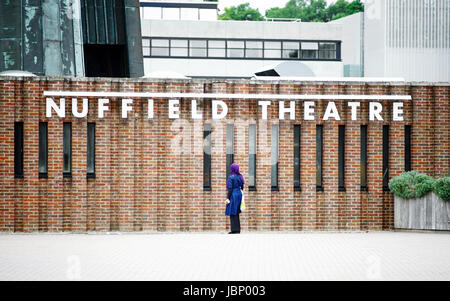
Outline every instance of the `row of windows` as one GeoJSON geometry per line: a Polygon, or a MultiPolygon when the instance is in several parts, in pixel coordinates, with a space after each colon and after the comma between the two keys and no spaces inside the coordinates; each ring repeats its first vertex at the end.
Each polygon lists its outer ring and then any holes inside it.
{"type": "MultiPolygon", "coordinates": [[[[249,149],[248,158],[248,187],[250,191],[256,191],[256,157],[257,153],[256,124],[251,124],[248,129],[248,145],[249,149]]],[[[293,179],[294,191],[301,191],[300,173],[301,135],[301,125],[293,125],[293,179]]],[[[368,190],[368,179],[367,175],[368,153],[367,141],[368,134],[367,129],[367,125],[361,125],[360,132],[360,184],[362,192],[368,190]]],[[[278,147],[279,139],[279,125],[272,125],[271,130],[271,187],[272,191],[278,191],[278,166],[279,158],[278,147]]],[[[204,154],[203,158],[204,170],[204,178],[203,182],[204,190],[211,190],[211,124],[205,124],[204,129],[204,154]]],[[[340,125],[338,131],[338,191],[346,191],[345,184],[345,142],[346,130],[345,125],[340,125]]],[[[316,125],[316,191],[323,191],[323,125],[316,125]]],[[[383,190],[388,190],[389,176],[389,125],[383,125],[382,152],[382,166],[383,176],[382,180],[383,190]]],[[[226,142],[227,156],[226,169],[228,178],[230,165],[233,163],[234,150],[233,152],[234,125],[228,124],[226,131],[226,142]]],[[[404,130],[405,132],[404,157],[405,171],[411,171],[411,125],[406,125],[404,130]]]]}
{"type": "Polygon", "coordinates": [[[265,59],[313,60],[340,60],[340,42],[331,41],[291,41],[269,40],[240,40],[230,39],[226,40],[215,39],[211,40],[207,39],[156,38],[143,38],[143,53],[144,57],[181,57],[202,58],[265,59]]]}
{"type": "MultiPolygon", "coordinates": [[[[40,178],[48,178],[48,122],[39,122],[39,143],[38,172],[40,178]]],[[[72,177],[72,122],[64,122],[63,125],[63,134],[62,132],[63,142],[62,156],[63,162],[63,177],[72,177]]],[[[15,147],[14,168],[15,178],[24,178],[23,150],[24,148],[23,133],[23,122],[15,122],[14,133],[15,131],[15,147]]],[[[87,173],[87,177],[91,178],[95,177],[95,123],[88,122],[87,125],[87,173]]]]}
{"type": "MultiPolygon", "coordinates": [[[[257,140],[256,125],[252,123],[249,127],[249,134],[248,138],[249,152],[248,182],[249,190],[256,190],[256,168],[257,140]]],[[[39,177],[46,178],[48,173],[48,122],[39,122],[39,152],[38,167],[39,177]]],[[[205,124],[203,140],[203,185],[205,190],[211,190],[211,124],[205,124]]],[[[71,122],[64,122],[63,127],[63,177],[70,177],[72,170],[72,126],[71,122]]],[[[278,190],[278,155],[279,125],[272,125],[271,130],[271,187],[274,191],[278,190]]],[[[16,122],[14,127],[15,141],[15,149],[14,158],[16,178],[23,178],[23,150],[24,146],[23,137],[23,122],[16,122]]],[[[293,145],[294,159],[293,166],[294,170],[293,177],[294,190],[300,191],[300,175],[301,125],[293,125],[293,145]]],[[[318,191],[323,191],[323,125],[316,125],[316,187],[318,191]]],[[[345,125],[340,125],[338,131],[338,179],[339,191],[345,191],[345,125]]],[[[95,123],[87,123],[87,177],[95,177],[95,123]]],[[[367,125],[361,125],[360,140],[361,190],[367,190],[367,125]]],[[[383,189],[388,191],[389,173],[389,125],[383,125],[382,149],[383,189]]],[[[234,124],[228,124],[226,128],[226,175],[228,179],[230,166],[234,161],[234,124]]],[[[405,125],[405,139],[404,148],[405,170],[411,171],[411,125],[405,125]]]]}
{"type": "Polygon", "coordinates": [[[140,13],[141,19],[148,20],[206,20],[213,21],[217,20],[217,10],[209,8],[183,7],[140,7],[140,13]]]}

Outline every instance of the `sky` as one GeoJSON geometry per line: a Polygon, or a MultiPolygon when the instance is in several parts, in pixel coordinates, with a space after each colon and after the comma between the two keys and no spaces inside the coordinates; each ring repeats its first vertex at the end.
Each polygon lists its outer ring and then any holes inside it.
{"type": "MultiPolygon", "coordinates": [[[[222,13],[225,7],[236,6],[240,4],[248,2],[252,8],[258,8],[261,14],[265,15],[264,14],[267,9],[274,7],[284,7],[284,5],[289,1],[287,0],[219,0],[219,5],[220,13],[222,13]]],[[[327,0],[328,5],[329,4],[334,2],[337,0],[327,0]]]]}

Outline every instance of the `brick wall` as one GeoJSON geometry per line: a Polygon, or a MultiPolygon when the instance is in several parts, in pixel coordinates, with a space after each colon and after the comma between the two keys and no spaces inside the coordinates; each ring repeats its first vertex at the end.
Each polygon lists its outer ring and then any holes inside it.
{"type": "Polygon", "coordinates": [[[156,231],[226,231],[230,222],[224,215],[226,164],[226,124],[234,124],[234,157],[246,179],[248,172],[248,124],[257,124],[256,191],[246,191],[247,210],[241,217],[243,231],[268,230],[380,230],[393,228],[393,195],[382,189],[382,125],[390,124],[390,178],[404,171],[404,125],[412,125],[412,169],[437,177],[449,175],[449,86],[445,84],[376,84],[289,82],[273,83],[238,80],[220,81],[206,80],[176,81],[36,78],[27,79],[0,78],[0,231],[10,232],[156,231]],[[373,94],[412,95],[413,100],[404,102],[404,122],[392,122],[392,102],[383,101],[383,121],[368,122],[368,101],[361,101],[357,122],[350,119],[351,110],[343,100],[336,101],[342,120],[321,121],[328,101],[317,101],[315,107],[316,121],[303,121],[303,107],[297,102],[295,121],[278,119],[278,102],[275,96],[268,112],[269,120],[260,120],[261,109],[256,100],[224,99],[229,108],[228,116],[221,120],[211,120],[211,102],[207,99],[199,100],[199,112],[203,114],[203,120],[191,120],[191,101],[183,98],[180,102],[180,119],[169,120],[167,99],[154,99],[154,119],[147,119],[147,100],[134,98],[133,110],[127,119],[121,119],[119,98],[112,98],[104,119],[97,119],[97,98],[90,98],[88,118],[72,118],[70,98],[66,98],[66,119],[45,117],[44,90],[99,91],[238,93],[271,94],[373,94]],[[24,121],[24,179],[14,178],[14,121],[24,121]],[[211,191],[203,191],[203,126],[206,122],[212,125],[211,191]],[[38,178],[38,121],[48,121],[48,178],[38,178]],[[62,130],[64,121],[72,121],[72,178],[62,178],[62,130]],[[270,158],[271,128],[272,124],[279,124],[279,191],[271,191],[271,162],[270,158]],[[301,191],[293,191],[293,124],[301,125],[301,191]],[[368,192],[360,189],[360,124],[368,124],[368,192]],[[86,143],[88,122],[96,122],[95,178],[86,178],[86,143]],[[324,125],[323,183],[324,191],[316,191],[316,124],[324,125]],[[345,191],[338,191],[338,125],[346,125],[345,150],[345,191]]]}

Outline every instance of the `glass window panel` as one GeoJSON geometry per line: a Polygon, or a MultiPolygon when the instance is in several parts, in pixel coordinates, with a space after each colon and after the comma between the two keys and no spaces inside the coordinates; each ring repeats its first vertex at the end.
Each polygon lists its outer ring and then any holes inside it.
{"type": "Polygon", "coordinates": [[[24,174],[23,169],[23,161],[24,141],[23,137],[24,131],[24,123],[22,122],[15,122],[14,125],[14,173],[16,178],[23,178],[24,174]]]}
{"type": "Polygon", "coordinates": [[[206,20],[211,21],[217,20],[217,13],[216,9],[199,9],[200,18],[198,19],[202,20],[206,20]]]}
{"type": "Polygon", "coordinates": [[[152,46],[155,47],[168,47],[169,45],[169,40],[167,39],[152,39],[152,46]]]}
{"type": "Polygon", "coordinates": [[[221,49],[209,48],[208,51],[208,56],[211,57],[225,57],[225,49],[221,49]]]}
{"type": "Polygon", "coordinates": [[[228,41],[227,43],[227,47],[230,48],[244,48],[244,41],[228,41]]]}
{"type": "Polygon", "coordinates": [[[190,56],[195,57],[205,57],[207,56],[207,52],[206,48],[190,48],[190,56]]]}
{"type": "Polygon", "coordinates": [[[316,42],[302,42],[301,45],[301,49],[304,50],[318,50],[318,43],[316,42]]]}
{"type": "Polygon", "coordinates": [[[235,57],[233,58],[240,57],[244,57],[244,49],[229,49],[228,47],[227,52],[227,56],[230,57],[235,57]]]}
{"type": "Polygon", "coordinates": [[[171,56],[188,56],[188,48],[171,48],[171,56]]]}
{"type": "Polygon", "coordinates": [[[336,43],[319,43],[319,46],[320,50],[336,50],[336,43]]]}
{"type": "Polygon", "coordinates": [[[249,163],[248,180],[248,184],[249,188],[255,187],[256,181],[256,126],[255,124],[251,124],[250,126],[249,124],[249,142],[248,140],[249,146],[249,163]]]}
{"type": "Polygon", "coordinates": [[[294,125],[294,150],[293,148],[294,154],[294,174],[293,178],[294,184],[294,189],[298,191],[300,188],[300,146],[301,130],[301,126],[299,125],[294,125]]]}
{"type": "Polygon", "coordinates": [[[39,164],[38,169],[39,173],[47,173],[48,171],[48,123],[46,122],[39,122],[39,164]]]}
{"type": "Polygon", "coordinates": [[[299,43],[297,42],[283,42],[283,49],[299,49],[299,43]]]}
{"type": "Polygon", "coordinates": [[[272,125],[271,130],[271,183],[272,189],[277,189],[278,187],[278,152],[279,130],[279,126],[277,125],[272,125]]]}
{"type": "Polygon", "coordinates": [[[211,188],[211,124],[206,124],[204,125],[203,136],[203,184],[204,190],[210,190],[211,188]]]}
{"type": "Polygon", "coordinates": [[[299,53],[298,49],[296,50],[283,50],[283,56],[281,57],[286,58],[297,58],[299,57],[299,53]]]}
{"type": "Polygon", "coordinates": [[[389,189],[388,182],[389,184],[389,148],[390,144],[389,135],[390,128],[389,130],[389,125],[383,125],[382,142],[382,172],[383,170],[382,178],[382,182],[383,190],[388,191],[389,189]]]}
{"type": "Polygon", "coordinates": [[[246,46],[247,50],[249,48],[256,48],[260,49],[263,48],[263,44],[262,41],[246,41],[246,46]]]}
{"type": "Polygon", "coordinates": [[[190,43],[190,47],[206,48],[206,40],[191,40],[189,41],[190,43]]]}
{"type": "Polygon", "coordinates": [[[147,47],[151,46],[150,45],[150,39],[145,38],[143,39],[142,40],[142,46],[147,47]]]}
{"type": "Polygon", "coordinates": [[[162,17],[162,11],[161,7],[143,7],[143,14],[142,18],[145,19],[155,19],[160,20],[162,17]]]}
{"type": "Polygon", "coordinates": [[[323,191],[322,181],[323,181],[322,171],[323,155],[323,126],[321,125],[316,125],[316,190],[319,191],[323,191]]]}
{"type": "Polygon", "coordinates": [[[199,12],[198,8],[181,8],[181,20],[198,20],[199,18],[199,12]]]}
{"type": "Polygon", "coordinates": [[[338,190],[341,191],[345,191],[345,125],[339,125],[338,130],[338,190]]]}
{"type": "Polygon", "coordinates": [[[251,58],[262,58],[263,54],[263,50],[261,49],[246,49],[246,57],[251,58]]]}
{"type": "Polygon", "coordinates": [[[169,48],[161,48],[153,47],[151,53],[152,56],[169,56],[169,48]]]}
{"type": "Polygon", "coordinates": [[[319,58],[322,59],[336,59],[336,51],[321,51],[323,50],[319,51],[319,58]]]}
{"type": "Polygon", "coordinates": [[[170,41],[171,47],[188,47],[188,40],[181,40],[175,39],[170,41]]]}
{"type": "Polygon", "coordinates": [[[302,58],[307,59],[317,59],[318,54],[316,50],[302,50],[302,58]]]}
{"type": "Polygon", "coordinates": [[[150,54],[150,48],[148,47],[143,47],[143,55],[145,56],[149,56],[150,54]]]}
{"type": "Polygon", "coordinates": [[[63,125],[63,173],[70,173],[71,171],[72,155],[72,124],[70,123],[65,122],[63,125]]]}
{"type": "Polygon", "coordinates": [[[226,127],[226,178],[228,179],[230,172],[230,167],[234,160],[234,125],[232,124],[227,124],[226,127]]]}
{"type": "Polygon", "coordinates": [[[87,126],[87,173],[90,174],[94,174],[95,172],[95,123],[88,123],[87,126]]]}
{"type": "Polygon", "coordinates": [[[411,125],[405,125],[404,142],[404,148],[405,156],[404,154],[405,166],[405,171],[410,171],[412,170],[411,159],[411,145],[412,129],[411,125]]]}
{"type": "Polygon", "coordinates": [[[164,7],[163,10],[163,19],[166,20],[179,20],[180,18],[180,8],[168,8],[164,7]]]}
{"type": "Polygon", "coordinates": [[[223,40],[211,40],[209,41],[208,42],[208,47],[213,48],[225,48],[225,41],[223,40]]]}
{"type": "Polygon", "coordinates": [[[281,42],[272,42],[274,41],[269,42],[265,41],[264,44],[265,49],[281,49],[281,42]]]}
{"type": "Polygon", "coordinates": [[[361,129],[360,148],[360,174],[361,190],[365,191],[366,190],[367,190],[367,141],[367,125],[361,125],[361,129]]]}
{"type": "Polygon", "coordinates": [[[264,57],[267,58],[281,58],[281,50],[269,50],[265,49],[264,52],[264,57]]]}

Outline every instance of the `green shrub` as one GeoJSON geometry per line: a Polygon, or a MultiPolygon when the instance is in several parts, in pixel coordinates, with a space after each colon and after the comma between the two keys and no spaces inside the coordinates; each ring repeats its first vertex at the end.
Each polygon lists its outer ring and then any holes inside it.
{"type": "Polygon", "coordinates": [[[432,188],[434,193],[440,198],[445,201],[450,201],[450,177],[445,177],[439,179],[435,181],[432,188]]]}
{"type": "Polygon", "coordinates": [[[427,194],[433,189],[434,179],[424,174],[421,174],[415,171],[412,171],[404,173],[400,175],[391,179],[389,183],[389,187],[391,192],[395,195],[402,198],[407,199],[416,198],[420,198],[427,194]]]}

